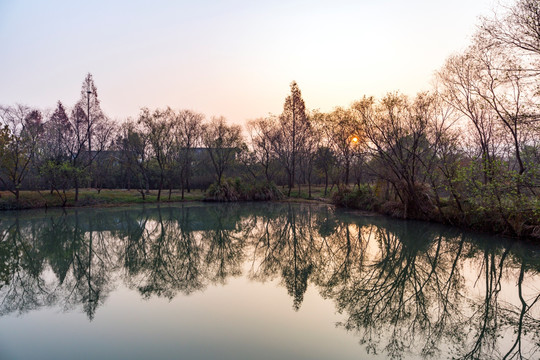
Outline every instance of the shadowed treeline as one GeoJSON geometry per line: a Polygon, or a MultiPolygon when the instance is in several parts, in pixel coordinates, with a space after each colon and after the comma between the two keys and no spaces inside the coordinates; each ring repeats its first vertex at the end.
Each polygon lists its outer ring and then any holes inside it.
{"type": "Polygon", "coordinates": [[[0,316],[25,313],[45,307],[59,307],[65,310],[82,309],[90,320],[99,315],[99,308],[121,283],[136,291],[144,298],[161,297],[169,299],[201,291],[239,276],[246,276],[252,281],[277,281],[290,296],[292,308],[300,312],[306,290],[312,286],[324,297],[332,301],[345,319],[338,325],[356,334],[370,353],[382,353],[391,358],[406,358],[410,353],[429,358],[438,358],[450,353],[457,358],[534,358],[539,349],[540,317],[537,303],[540,257],[537,249],[427,223],[398,221],[380,217],[364,217],[323,206],[297,204],[201,205],[107,209],[94,209],[6,214],[0,220],[0,316]]]}

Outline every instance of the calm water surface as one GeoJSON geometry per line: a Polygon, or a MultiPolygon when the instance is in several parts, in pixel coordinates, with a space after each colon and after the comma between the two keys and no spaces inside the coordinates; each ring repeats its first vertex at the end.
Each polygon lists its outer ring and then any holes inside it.
{"type": "Polygon", "coordinates": [[[0,213],[0,359],[339,359],[540,358],[540,249],[509,243],[499,238],[475,234],[423,222],[406,222],[304,204],[190,204],[173,206],[0,213]]]}

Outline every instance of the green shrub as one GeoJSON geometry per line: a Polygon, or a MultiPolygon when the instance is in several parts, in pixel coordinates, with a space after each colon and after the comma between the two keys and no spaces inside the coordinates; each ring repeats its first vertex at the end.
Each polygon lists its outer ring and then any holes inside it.
{"type": "Polygon", "coordinates": [[[333,193],[332,197],[332,201],[334,205],[350,208],[352,208],[370,211],[374,209],[377,203],[374,193],[370,185],[366,184],[362,184],[354,189],[351,189],[347,187],[343,187],[339,188],[337,192],[333,193]]]}
{"type": "Polygon", "coordinates": [[[205,196],[205,201],[231,202],[238,201],[261,201],[278,200],[283,198],[283,195],[277,187],[272,182],[258,182],[250,184],[246,184],[239,178],[227,178],[222,180],[221,184],[213,183],[207,190],[205,196]]]}
{"type": "Polygon", "coordinates": [[[210,201],[226,202],[233,201],[238,201],[242,200],[242,191],[239,179],[228,179],[224,179],[220,184],[216,183],[211,184],[206,193],[205,200],[210,201]]]}
{"type": "Polygon", "coordinates": [[[253,184],[249,190],[249,200],[258,201],[262,201],[279,200],[283,198],[284,196],[274,183],[270,182],[259,182],[254,184],[253,184]]]}

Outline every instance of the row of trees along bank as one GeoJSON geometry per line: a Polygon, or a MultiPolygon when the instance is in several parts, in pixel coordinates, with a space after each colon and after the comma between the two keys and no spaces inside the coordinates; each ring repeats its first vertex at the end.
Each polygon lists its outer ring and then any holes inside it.
{"type": "Polygon", "coordinates": [[[12,192],[18,200],[22,189],[50,190],[67,202],[66,190],[74,189],[77,202],[79,187],[138,189],[143,199],[151,189],[157,189],[159,201],[164,190],[180,189],[182,194],[194,188],[206,189],[211,183],[214,200],[257,199],[257,195],[245,196],[249,184],[258,183],[258,188],[273,194],[279,193],[272,184],[281,185],[290,197],[293,188],[305,186],[310,198],[313,184],[324,185],[324,196],[333,191],[335,202],[347,206],[373,209],[405,218],[430,219],[521,236],[540,237],[540,119],[538,82],[540,71],[540,4],[533,0],[518,0],[512,7],[499,9],[493,17],[483,19],[469,47],[450,57],[437,73],[434,89],[411,98],[399,93],[390,93],[380,99],[364,96],[347,108],[337,108],[328,113],[307,110],[298,85],[292,83],[281,114],[249,121],[244,133],[239,126],[229,125],[222,116],[206,120],[205,116],[190,110],[142,109],[138,118],[119,124],[110,121],[101,109],[96,87],[90,73],[84,80],[79,101],[68,110],[59,101],[54,111],[44,111],[21,105],[1,107],[0,117],[4,126],[0,133],[0,182],[3,189],[12,192]]]}

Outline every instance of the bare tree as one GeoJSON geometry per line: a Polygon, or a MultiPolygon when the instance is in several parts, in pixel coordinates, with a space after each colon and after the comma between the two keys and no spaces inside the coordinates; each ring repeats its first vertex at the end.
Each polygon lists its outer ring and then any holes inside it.
{"type": "Polygon", "coordinates": [[[321,143],[322,132],[320,128],[318,128],[311,126],[308,133],[304,135],[304,141],[303,145],[300,149],[301,151],[299,154],[299,165],[303,178],[308,185],[308,197],[311,198],[312,196],[312,185],[315,166],[318,153],[317,151],[321,143]]]}
{"type": "Polygon", "coordinates": [[[346,109],[339,107],[330,113],[324,115],[323,121],[324,123],[324,129],[331,145],[332,150],[336,156],[340,166],[344,171],[342,179],[345,184],[349,184],[350,169],[353,158],[361,144],[362,140],[362,136],[359,122],[352,109],[346,109]]]}
{"type": "Polygon", "coordinates": [[[278,130],[272,140],[272,148],[279,161],[286,171],[288,176],[288,196],[289,196],[296,180],[296,173],[299,153],[310,125],[306,112],[304,100],[302,98],[301,92],[296,82],[293,81],[290,86],[291,94],[286,97],[283,111],[279,119],[279,123],[278,130]]]}
{"type": "Polygon", "coordinates": [[[139,126],[139,124],[133,121],[128,121],[122,125],[121,148],[123,153],[122,160],[123,165],[127,172],[135,176],[139,184],[138,188],[143,200],[149,192],[150,182],[150,148],[148,136],[139,126]]]}
{"type": "Polygon", "coordinates": [[[17,105],[13,107],[0,107],[0,120],[9,130],[4,130],[3,143],[4,153],[0,161],[0,182],[19,200],[21,187],[23,182],[28,174],[37,150],[38,140],[42,133],[42,129],[43,125],[41,112],[22,105],[17,105]]]}
{"type": "Polygon", "coordinates": [[[156,110],[152,113],[148,108],[143,108],[138,120],[146,133],[150,145],[152,149],[152,154],[158,165],[159,169],[159,180],[157,200],[160,201],[163,187],[166,175],[171,167],[172,158],[174,149],[174,138],[172,132],[172,127],[174,116],[174,112],[169,108],[162,110],[156,110]]]}
{"type": "Polygon", "coordinates": [[[106,124],[107,120],[106,117],[101,109],[96,86],[95,85],[92,74],[88,73],[84,80],[82,85],[80,98],[75,107],[78,107],[80,112],[84,113],[85,117],[83,126],[86,133],[85,138],[88,140],[86,145],[87,149],[86,162],[88,163],[87,167],[90,174],[89,179],[92,183],[92,164],[98,153],[102,151],[101,145],[102,139],[98,138],[103,134],[103,129],[110,127],[106,124]]]}
{"type": "Polygon", "coordinates": [[[425,93],[419,93],[413,103],[409,101],[407,97],[399,94],[388,94],[376,105],[373,98],[364,98],[353,105],[360,117],[363,133],[366,137],[368,149],[372,159],[370,169],[376,176],[390,183],[403,207],[402,216],[406,218],[429,217],[433,215],[429,189],[425,185],[429,172],[433,166],[434,154],[434,145],[429,136],[429,129],[432,125],[434,100],[433,95],[425,93]]]}
{"type": "Polygon", "coordinates": [[[202,123],[204,119],[204,115],[190,110],[182,110],[175,115],[174,124],[174,137],[176,149],[177,162],[180,169],[180,176],[182,199],[184,199],[184,192],[186,188],[189,193],[190,191],[190,180],[192,173],[192,168],[193,155],[192,157],[193,148],[198,146],[201,140],[202,123]]]}
{"type": "Polygon", "coordinates": [[[74,176],[75,194],[75,201],[78,201],[81,182],[85,179],[89,169],[96,157],[100,155],[105,149],[107,149],[112,138],[114,127],[107,122],[103,121],[92,126],[92,132],[88,132],[88,116],[79,102],[73,109],[69,121],[70,130],[63,133],[63,141],[66,147],[71,166],[78,170],[73,172],[74,176]],[[89,153],[90,143],[90,136],[94,140],[93,150],[89,153]]]}
{"type": "Polygon", "coordinates": [[[450,102],[470,119],[477,131],[483,154],[483,160],[487,165],[484,170],[491,176],[495,170],[489,167],[493,164],[494,151],[489,149],[491,143],[497,142],[502,145],[497,151],[506,153],[506,161],[511,170],[513,166],[518,175],[515,187],[520,194],[524,176],[528,169],[522,155],[524,145],[528,143],[534,135],[534,125],[537,120],[537,116],[534,112],[537,94],[534,78],[523,68],[521,59],[514,54],[501,47],[491,46],[486,46],[485,34],[480,33],[473,43],[461,57],[455,57],[448,61],[444,71],[440,73],[449,94],[453,94],[450,102]],[[493,135],[498,135],[496,141],[492,140],[493,135]]]}
{"type": "Polygon", "coordinates": [[[449,58],[444,66],[437,74],[440,84],[442,88],[440,93],[443,99],[465,117],[470,122],[472,131],[472,138],[480,150],[483,173],[483,182],[488,184],[492,180],[494,169],[493,170],[494,161],[500,145],[496,138],[496,127],[495,114],[487,107],[482,98],[476,90],[478,88],[477,84],[480,76],[480,64],[477,62],[472,54],[467,53],[462,55],[456,55],[449,58]]]}
{"type": "Polygon", "coordinates": [[[274,160],[274,155],[272,149],[272,140],[275,136],[277,129],[272,118],[261,118],[248,122],[248,128],[251,140],[251,146],[253,150],[253,154],[256,162],[261,165],[264,170],[264,175],[267,182],[271,181],[273,177],[271,165],[274,160]]]}
{"type": "Polygon", "coordinates": [[[498,49],[479,49],[479,59],[482,65],[480,81],[475,89],[478,94],[493,111],[505,132],[509,138],[513,148],[515,158],[517,162],[519,175],[523,175],[526,170],[521,153],[521,147],[523,143],[523,133],[530,119],[527,113],[528,105],[532,103],[532,99],[526,97],[533,93],[526,89],[529,76],[525,73],[516,69],[519,62],[517,58],[508,55],[498,49]],[[513,69],[510,72],[502,68],[503,64],[513,69]]]}
{"type": "Polygon", "coordinates": [[[240,126],[234,125],[228,126],[224,117],[213,117],[211,122],[203,126],[203,130],[202,141],[208,152],[211,161],[214,168],[217,182],[221,184],[224,172],[231,166],[237,153],[242,147],[243,141],[240,126]]]}
{"type": "Polygon", "coordinates": [[[64,140],[65,134],[72,131],[67,113],[62,103],[58,101],[57,106],[47,122],[45,123],[44,130],[43,144],[46,158],[58,162],[67,160],[68,154],[64,140]]]}
{"type": "Polygon", "coordinates": [[[324,194],[326,196],[328,191],[328,187],[330,178],[332,174],[336,169],[337,161],[335,156],[331,148],[324,145],[317,148],[317,152],[315,156],[315,167],[324,174],[325,181],[325,185],[324,194]]]}
{"type": "Polygon", "coordinates": [[[540,3],[536,0],[517,0],[513,6],[508,6],[503,8],[504,12],[502,15],[497,14],[491,18],[482,18],[481,29],[487,33],[493,40],[501,45],[509,46],[539,55],[540,53],[540,3]]]}

